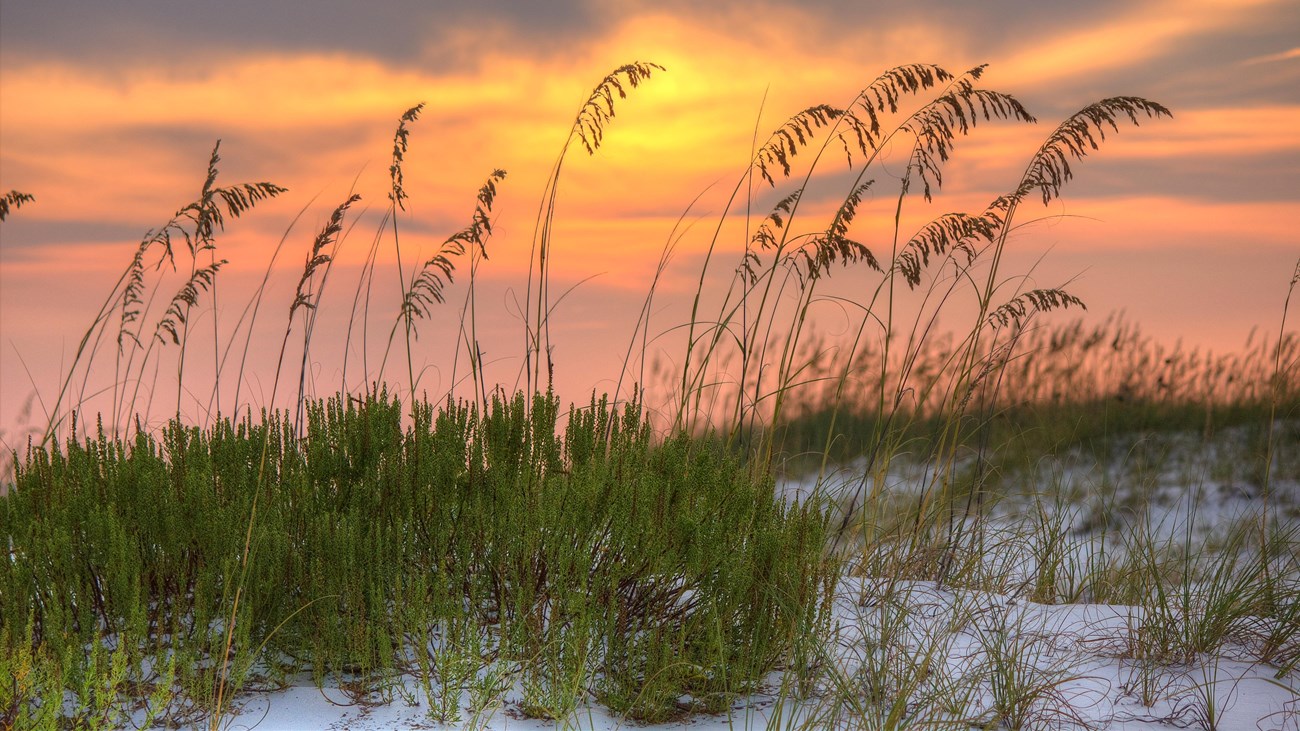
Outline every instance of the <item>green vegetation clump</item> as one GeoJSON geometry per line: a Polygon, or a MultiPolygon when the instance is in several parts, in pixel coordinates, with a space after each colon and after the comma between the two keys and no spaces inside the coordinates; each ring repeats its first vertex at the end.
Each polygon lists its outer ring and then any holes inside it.
{"type": "Polygon", "coordinates": [[[0,503],[0,532],[9,538],[9,560],[0,563],[0,615],[28,620],[3,623],[4,648],[35,648],[38,667],[63,679],[46,681],[44,707],[105,656],[125,665],[114,692],[129,700],[159,682],[158,658],[168,658],[187,703],[204,707],[221,681],[237,686],[272,684],[299,670],[377,688],[406,672],[435,681],[431,705],[486,667],[521,672],[530,714],[564,718],[589,692],[636,719],[663,718],[694,706],[717,708],[756,683],[822,622],[837,573],[823,558],[824,525],[816,508],[780,502],[770,479],[752,475],[732,456],[684,435],[655,442],[637,404],[617,408],[603,399],[562,415],[554,396],[495,398],[485,414],[469,403],[414,404],[406,428],[400,403],[383,392],[358,401],[335,398],[309,406],[304,439],[296,439],[286,415],[273,413],[199,430],[173,421],[157,438],[141,431],[130,443],[104,437],[31,452],[19,465],[14,491],[0,503]],[[224,679],[225,621],[234,612],[238,635],[224,679]],[[453,655],[469,662],[456,678],[447,677],[453,655]],[[248,516],[258,495],[257,519],[250,531],[248,516]]]}

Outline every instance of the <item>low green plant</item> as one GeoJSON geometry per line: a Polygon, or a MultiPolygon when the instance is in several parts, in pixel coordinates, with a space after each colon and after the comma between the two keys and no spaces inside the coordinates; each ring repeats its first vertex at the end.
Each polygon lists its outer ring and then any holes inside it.
{"type": "Polygon", "coordinates": [[[1187,707],[1188,713],[1196,727],[1202,731],[1219,731],[1225,714],[1234,704],[1238,680],[1234,678],[1224,678],[1219,667],[1218,658],[1207,658],[1199,667],[1199,678],[1189,673],[1188,692],[1190,702],[1187,707]]]}
{"type": "Polygon", "coordinates": [[[1200,656],[1216,653],[1227,643],[1244,639],[1263,605],[1261,601],[1266,587],[1261,563],[1245,553],[1253,544],[1253,526],[1238,524],[1224,539],[1223,544],[1217,551],[1204,553],[1193,548],[1195,526],[1193,517],[1187,521],[1181,542],[1171,545],[1173,561],[1167,564],[1161,557],[1163,552],[1149,525],[1136,531],[1128,551],[1143,564],[1132,576],[1139,582],[1141,618],[1133,629],[1131,656],[1164,664],[1188,665],[1200,656]]]}
{"type": "Polygon", "coordinates": [[[854,638],[847,656],[855,666],[850,670],[827,658],[827,702],[819,720],[829,726],[895,731],[910,728],[955,728],[967,725],[962,712],[975,700],[975,684],[971,675],[952,671],[948,661],[958,634],[948,622],[964,611],[960,606],[947,607],[951,614],[934,618],[925,611],[928,597],[914,586],[887,580],[879,591],[873,593],[870,606],[862,614],[861,639],[854,638]]]}
{"type": "MultiPolygon", "coordinates": [[[[0,653],[0,727],[8,729],[23,728],[45,731],[59,728],[64,693],[62,680],[66,666],[33,642],[34,622],[28,621],[26,634],[16,639],[6,638],[4,653],[0,653]]],[[[14,631],[14,625],[8,625],[5,630],[14,631]]]]}
{"type": "Polygon", "coordinates": [[[975,634],[983,654],[981,676],[987,679],[990,698],[986,710],[978,719],[985,727],[1018,730],[1029,728],[1051,728],[1063,725],[1088,726],[1088,722],[1078,706],[1080,699],[1072,696],[1069,685],[1085,677],[1069,658],[1054,657],[1049,648],[1055,632],[1049,627],[1033,627],[1026,614],[1007,604],[994,604],[975,623],[975,634]]]}

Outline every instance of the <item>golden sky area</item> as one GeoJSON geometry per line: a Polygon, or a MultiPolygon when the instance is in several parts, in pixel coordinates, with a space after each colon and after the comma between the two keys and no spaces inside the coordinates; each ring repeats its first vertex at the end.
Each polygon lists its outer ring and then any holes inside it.
{"type": "MultiPolygon", "coordinates": [[[[910,4],[905,9],[869,9],[852,2],[766,3],[581,2],[453,4],[421,1],[266,5],[251,1],[195,5],[145,1],[40,3],[0,0],[0,192],[16,189],[36,196],[0,227],[0,424],[12,425],[35,389],[34,412],[55,393],[83,333],[144,234],[198,194],[213,143],[221,139],[220,183],[271,181],[290,191],[231,224],[217,237],[218,255],[230,261],[220,276],[218,322],[232,329],[282,237],[285,241],[249,352],[259,364],[241,401],[266,398],[287,308],[307,249],[333,208],[355,190],[359,195],[320,316],[332,335],[345,326],[361,267],[386,207],[393,131],[403,110],[424,101],[404,167],[410,202],[399,223],[406,267],[468,222],[477,188],[494,168],[506,169],[480,283],[480,331],[506,385],[516,372],[523,338],[517,313],[528,271],[528,253],[543,186],[580,105],[605,72],[636,59],[667,67],[619,103],[601,151],[569,155],[559,184],[552,270],[556,294],[582,282],[556,310],[558,378],[568,399],[611,386],[660,251],[692,199],[653,326],[657,334],[678,323],[704,248],[753,148],[791,114],[814,104],[844,105],[883,70],[904,63],[935,63],[957,73],[988,62],[981,85],[1017,96],[1039,120],[1036,126],[992,121],[959,140],[935,201],[909,199],[905,216],[912,228],[947,210],[977,211],[1017,182],[1026,162],[1056,123],[1090,102],[1112,95],[1139,95],[1167,105],[1175,116],[1124,127],[1082,164],[1062,199],[1021,214],[1045,220],[1016,233],[1012,260],[1038,287],[1069,283],[1096,319],[1121,310],[1158,338],[1223,349],[1239,346],[1253,327],[1275,330],[1300,247],[1300,7],[1285,0],[1165,2],[910,4]]],[[[885,163],[853,230],[859,241],[886,249],[901,162],[885,163]]],[[[453,327],[430,323],[416,350],[432,395],[447,390],[453,327]]],[[[833,152],[811,185],[807,221],[834,210],[849,181],[841,152],[833,152]]],[[[382,240],[371,308],[375,331],[388,332],[397,304],[394,249],[382,240]]],[[[337,391],[343,343],[316,335],[312,362],[321,392],[337,391]]],[[[744,243],[743,221],[730,222],[719,244],[733,258],[744,243]]],[[[780,193],[759,188],[754,223],[780,193]]],[[[445,318],[457,319],[464,290],[452,287],[445,318]]],[[[212,328],[210,307],[195,327],[212,328]]],[[[853,293],[852,273],[835,285],[853,293]]]]}

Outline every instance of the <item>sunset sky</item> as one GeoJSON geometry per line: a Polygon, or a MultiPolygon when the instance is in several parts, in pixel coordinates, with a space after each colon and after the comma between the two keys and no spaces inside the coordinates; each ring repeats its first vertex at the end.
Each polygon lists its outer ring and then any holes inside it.
{"type": "MultiPolygon", "coordinates": [[[[601,151],[570,156],[559,189],[553,270],[555,293],[584,281],[556,311],[558,378],[573,399],[613,378],[660,251],[682,212],[705,189],[665,284],[670,307],[653,327],[670,328],[726,197],[748,163],[756,125],[761,139],[790,115],[813,104],[844,105],[880,72],[902,63],[936,63],[956,73],[987,62],[981,85],[1014,95],[1040,120],[1036,125],[990,122],[959,141],[939,197],[908,204],[920,221],[950,210],[978,211],[1015,185],[1028,159],[1057,123],[1093,100],[1116,95],[1139,95],[1166,105],[1175,116],[1123,128],[1082,164],[1061,200],[1022,215],[1051,218],[1016,235],[1014,264],[1039,287],[1069,283],[1097,320],[1119,310],[1159,339],[1222,349],[1240,347],[1253,326],[1275,331],[1300,247],[1300,9],[1294,0],[1125,0],[1121,2],[755,2],[273,2],[242,0],[213,3],[0,0],[0,192],[16,189],[36,196],[0,227],[0,424],[13,424],[32,390],[52,397],[82,334],[146,231],[159,226],[198,193],[214,141],[221,139],[220,183],[269,181],[290,189],[220,233],[222,321],[233,324],[294,216],[306,209],[288,234],[252,349],[271,370],[305,252],[334,207],[354,189],[362,196],[328,293],[330,335],[345,324],[361,263],[385,208],[393,131],[403,110],[424,101],[405,166],[409,210],[401,219],[405,265],[469,222],[475,192],[492,169],[505,168],[483,280],[480,328],[506,374],[516,371],[522,339],[513,302],[522,296],[538,200],[578,107],[608,70],[638,59],[667,67],[620,103],[601,151]]],[[[885,185],[883,169],[879,197],[870,201],[857,236],[870,246],[887,233],[896,186],[885,185]]],[[[824,208],[838,204],[843,160],[825,167],[824,208]]],[[[442,393],[446,359],[425,354],[430,393],[442,393]]],[[[382,247],[376,283],[396,284],[391,242],[382,247]]],[[[328,393],[339,366],[323,353],[316,371],[328,393]]],[[[263,370],[241,401],[263,399],[271,376],[263,370]]],[[[373,304],[386,334],[396,299],[373,304]]],[[[435,329],[418,341],[427,350],[450,344],[435,329]]],[[[453,287],[445,316],[455,320],[464,290],[453,287]]]]}

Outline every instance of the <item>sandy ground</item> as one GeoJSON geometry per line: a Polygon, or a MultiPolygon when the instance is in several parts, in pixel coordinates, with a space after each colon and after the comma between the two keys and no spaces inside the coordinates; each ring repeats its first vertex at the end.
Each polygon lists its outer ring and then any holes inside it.
{"type": "MultiPolygon", "coordinates": [[[[908,608],[910,641],[920,652],[939,645],[945,672],[951,678],[969,678],[982,689],[972,694],[962,712],[970,719],[987,719],[992,701],[990,651],[1014,653],[1012,664],[1030,684],[1043,689],[1041,698],[1027,704],[1030,728],[1147,729],[1190,728],[1224,731],[1300,730],[1300,685],[1295,677],[1277,680],[1271,667],[1251,663],[1244,653],[1232,653],[1164,669],[1153,680],[1163,697],[1149,707],[1142,704],[1139,691],[1140,672],[1133,661],[1122,659],[1122,640],[1131,624],[1141,619],[1141,610],[1119,605],[1040,605],[995,594],[945,591],[928,582],[894,585],[895,594],[908,608]]],[[[335,686],[318,689],[305,677],[300,684],[276,693],[242,696],[237,711],[223,719],[222,729],[430,729],[434,728],[535,729],[565,728],[603,730],[638,726],[614,717],[597,705],[587,705],[561,723],[521,718],[518,689],[506,693],[499,705],[450,725],[430,720],[425,707],[403,701],[359,703],[335,686]]],[[[696,716],[644,728],[731,729],[857,727],[877,725],[846,715],[836,718],[828,713],[835,695],[823,692],[797,701],[780,696],[781,674],[773,674],[763,692],[735,701],[730,715],[696,716]]],[[[881,581],[845,578],[836,602],[829,658],[846,683],[867,683],[860,671],[878,635],[883,606],[881,581]]],[[[413,682],[406,690],[419,698],[413,682]]]]}

